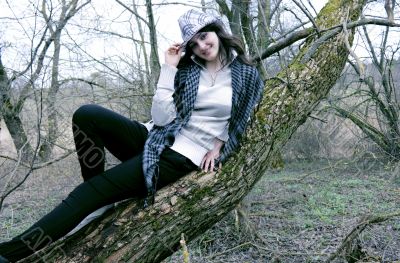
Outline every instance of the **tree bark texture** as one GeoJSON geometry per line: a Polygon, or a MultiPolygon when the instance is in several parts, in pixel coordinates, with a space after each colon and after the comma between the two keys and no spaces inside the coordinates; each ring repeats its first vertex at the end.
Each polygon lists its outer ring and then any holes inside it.
{"type": "MultiPolygon", "coordinates": [[[[308,39],[291,65],[276,77],[267,81],[264,94],[257,111],[250,124],[240,150],[227,161],[220,172],[212,174],[192,173],[172,185],[157,192],[155,204],[143,210],[139,201],[128,201],[96,222],[89,225],[68,239],[56,242],[42,251],[41,257],[51,262],[159,262],[171,254],[178,248],[181,234],[184,233],[187,241],[197,237],[219,221],[241,201],[266,171],[274,154],[287,142],[293,133],[304,121],[321,99],[325,97],[339,76],[346,62],[348,52],[344,43],[343,34],[339,32],[319,45],[312,55],[307,52],[319,37],[308,39]],[[303,56],[307,54],[309,58],[304,61],[303,56]]],[[[349,11],[349,20],[357,20],[366,0],[331,0],[321,11],[316,20],[320,30],[341,23],[349,11]]],[[[33,256],[22,262],[34,262],[36,257],[33,256]]]]}
{"type": "Polygon", "coordinates": [[[27,137],[23,127],[23,124],[16,111],[15,107],[13,107],[11,96],[11,83],[7,75],[5,68],[2,63],[1,54],[0,55],[0,116],[0,120],[4,119],[6,125],[13,139],[14,144],[17,149],[21,149],[21,161],[28,161],[28,157],[33,155],[33,150],[30,144],[27,143],[27,137]]]}

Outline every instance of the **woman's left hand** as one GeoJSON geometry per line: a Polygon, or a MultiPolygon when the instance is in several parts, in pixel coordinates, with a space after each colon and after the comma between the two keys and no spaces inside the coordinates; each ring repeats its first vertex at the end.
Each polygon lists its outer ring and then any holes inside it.
{"type": "MultiPolygon", "coordinates": [[[[201,162],[200,167],[204,172],[212,172],[214,169],[215,163],[215,159],[219,157],[220,153],[220,150],[224,142],[216,138],[214,146],[214,148],[206,153],[201,162]]],[[[219,168],[222,168],[222,164],[220,162],[219,164],[219,168]]]]}

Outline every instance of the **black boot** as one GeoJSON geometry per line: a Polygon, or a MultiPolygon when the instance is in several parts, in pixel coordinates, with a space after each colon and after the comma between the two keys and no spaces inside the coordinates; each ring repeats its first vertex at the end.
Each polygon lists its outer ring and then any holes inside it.
{"type": "Polygon", "coordinates": [[[10,261],[9,261],[5,258],[0,255],[0,263],[10,263],[10,261]]]}

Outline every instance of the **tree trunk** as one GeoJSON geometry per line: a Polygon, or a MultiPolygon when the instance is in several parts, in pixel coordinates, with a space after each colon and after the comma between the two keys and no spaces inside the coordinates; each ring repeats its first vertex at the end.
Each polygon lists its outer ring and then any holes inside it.
{"type": "MultiPolygon", "coordinates": [[[[242,10],[241,9],[242,5],[242,1],[240,0],[233,0],[232,3],[231,11],[232,13],[232,20],[230,21],[230,25],[232,32],[232,34],[238,36],[242,36],[241,29],[241,24],[240,19],[243,14],[241,14],[242,10]]],[[[245,0],[246,3],[249,0],[245,0]]]]}
{"type": "MultiPolygon", "coordinates": [[[[39,156],[41,159],[41,161],[48,161],[51,156],[57,137],[58,129],[58,121],[57,116],[56,105],[57,95],[60,87],[59,78],[59,64],[61,45],[61,34],[55,34],[55,30],[52,25],[44,10],[42,12],[48,24],[50,31],[54,36],[53,40],[54,48],[51,75],[51,83],[47,97],[46,101],[47,109],[47,135],[43,137],[42,144],[39,149],[39,156]]],[[[60,20],[61,21],[65,19],[65,14],[67,6],[63,5],[60,20]]],[[[43,6],[43,10],[45,7],[45,2],[43,0],[43,6]]]]}
{"type": "Polygon", "coordinates": [[[158,52],[158,47],[156,31],[156,25],[155,25],[153,13],[151,0],[146,0],[146,9],[149,22],[149,26],[150,42],[151,46],[150,59],[150,65],[151,69],[150,70],[151,74],[150,79],[151,87],[152,91],[156,86],[156,80],[158,79],[160,71],[160,66],[158,52]]]}
{"type": "MultiPolygon", "coordinates": [[[[107,214],[100,222],[93,223],[68,239],[59,241],[41,251],[42,259],[51,262],[119,262],[159,262],[174,252],[178,247],[181,234],[185,234],[187,240],[192,240],[220,220],[242,200],[266,171],[274,154],[286,143],[292,134],[306,119],[308,115],[323,97],[325,97],[339,76],[346,62],[348,51],[345,46],[343,34],[339,33],[327,40],[321,42],[314,54],[307,59],[303,59],[317,39],[308,39],[293,63],[276,77],[266,83],[265,93],[246,135],[239,152],[230,158],[221,171],[216,174],[192,173],[172,185],[157,192],[155,205],[142,210],[140,202],[130,201],[118,208],[116,212],[107,214]]],[[[366,0],[330,0],[316,20],[321,30],[341,23],[349,10],[350,20],[357,20],[366,0]]],[[[22,262],[33,262],[35,257],[33,256],[22,262]]]]}
{"type": "Polygon", "coordinates": [[[30,156],[33,156],[33,150],[31,146],[28,141],[22,122],[19,116],[20,110],[12,105],[10,88],[11,84],[6,71],[2,63],[1,54],[0,55],[0,112],[1,116],[4,120],[7,127],[13,139],[13,142],[17,150],[20,150],[21,157],[21,161],[27,162],[30,156]]]}

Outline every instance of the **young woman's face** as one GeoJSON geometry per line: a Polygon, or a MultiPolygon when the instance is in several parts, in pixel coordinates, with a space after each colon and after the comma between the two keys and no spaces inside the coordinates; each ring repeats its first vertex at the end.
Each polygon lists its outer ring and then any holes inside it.
{"type": "Polygon", "coordinates": [[[188,46],[196,56],[209,62],[215,61],[218,57],[219,53],[219,39],[216,33],[211,31],[212,32],[200,32],[198,33],[189,41],[188,46]]]}

